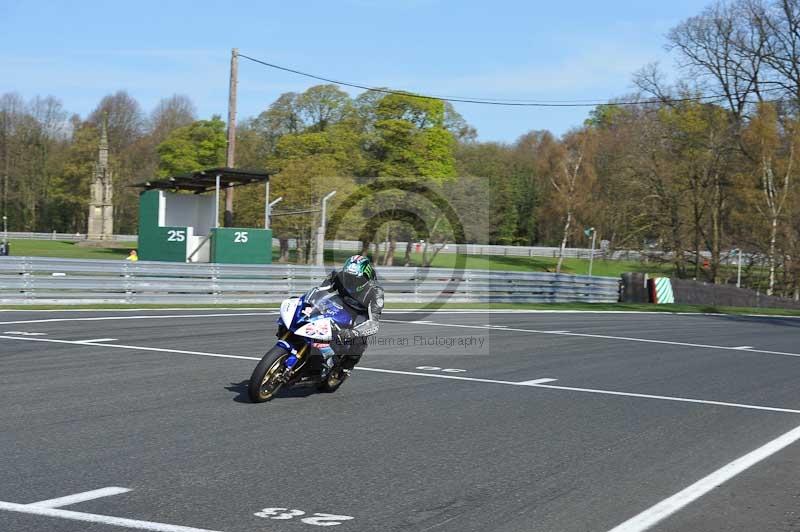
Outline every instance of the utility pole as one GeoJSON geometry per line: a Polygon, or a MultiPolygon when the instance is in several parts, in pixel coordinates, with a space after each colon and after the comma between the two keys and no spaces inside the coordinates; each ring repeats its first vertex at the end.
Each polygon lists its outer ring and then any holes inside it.
{"type": "MultiPolygon", "coordinates": [[[[238,49],[233,48],[231,58],[230,75],[228,113],[227,147],[226,156],[226,167],[231,168],[235,167],[235,152],[236,118],[237,88],[238,80],[238,49]]],[[[225,202],[224,227],[230,227],[233,225],[233,188],[229,183],[225,190],[225,202]]]]}

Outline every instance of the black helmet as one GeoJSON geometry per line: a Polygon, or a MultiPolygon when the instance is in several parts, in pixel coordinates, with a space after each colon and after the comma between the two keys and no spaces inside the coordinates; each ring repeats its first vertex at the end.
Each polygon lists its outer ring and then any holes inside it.
{"type": "Polygon", "coordinates": [[[340,291],[344,297],[349,297],[362,306],[365,306],[365,297],[367,294],[367,287],[371,281],[376,280],[376,274],[369,258],[365,256],[355,255],[348,258],[345,262],[340,272],[337,272],[336,276],[340,291]]]}

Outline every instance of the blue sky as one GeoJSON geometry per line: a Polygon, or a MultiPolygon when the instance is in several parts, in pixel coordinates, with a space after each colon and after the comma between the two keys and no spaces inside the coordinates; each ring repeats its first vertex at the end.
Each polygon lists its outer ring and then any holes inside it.
{"type": "MultiPolygon", "coordinates": [[[[659,60],[669,73],[675,60],[664,49],[664,34],[679,21],[700,12],[707,2],[700,0],[517,1],[373,0],[304,1],[286,2],[231,0],[225,2],[170,0],[129,2],[0,0],[0,93],[15,91],[26,97],[52,95],[61,99],[66,109],[86,116],[104,95],[125,88],[149,112],[159,99],[176,93],[190,95],[202,117],[226,113],[229,56],[233,46],[253,57],[342,80],[432,94],[517,99],[565,100],[615,97],[632,91],[631,73],[650,62],[659,60]]],[[[459,104],[455,107],[478,129],[480,140],[511,141],[530,129],[547,129],[560,134],[583,121],[589,109],[504,108],[459,104]]],[[[311,80],[240,61],[239,118],[257,115],[284,91],[301,91],[315,83],[311,80]]]]}

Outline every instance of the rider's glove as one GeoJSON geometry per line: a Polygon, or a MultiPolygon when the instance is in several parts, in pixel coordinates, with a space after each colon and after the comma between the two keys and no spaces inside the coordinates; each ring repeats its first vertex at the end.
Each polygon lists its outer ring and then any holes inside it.
{"type": "Polygon", "coordinates": [[[349,328],[342,328],[335,324],[332,331],[332,337],[334,341],[339,344],[348,344],[352,343],[354,339],[358,336],[356,332],[349,328]]]}

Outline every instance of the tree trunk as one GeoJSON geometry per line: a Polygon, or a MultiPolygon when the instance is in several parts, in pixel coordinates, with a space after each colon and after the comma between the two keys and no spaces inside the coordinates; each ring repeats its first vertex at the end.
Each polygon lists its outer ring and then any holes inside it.
{"type": "Polygon", "coordinates": [[[694,279],[697,280],[700,274],[700,263],[701,259],[700,254],[701,226],[700,228],[701,218],[696,200],[693,205],[694,215],[694,252],[695,258],[694,279]]]}
{"type": "Polygon", "coordinates": [[[564,253],[568,238],[569,230],[571,225],[572,219],[572,213],[571,209],[567,209],[567,215],[562,242],[560,247],[559,256],[556,269],[556,273],[560,273],[564,257],[564,253]]]}
{"type": "Polygon", "coordinates": [[[389,241],[388,239],[383,242],[383,253],[380,260],[380,264],[383,265],[387,265],[388,261],[389,252],[390,244],[389,246],[389,241]]]}
{"type": "Polygon", "coordinates": [[[385,263],[386,266],[394,266],[394,258],[396,247],[397,242],[394,236],[390,238],[388,244],[388,248],[387,257],[385,263]]]}
{"type": "Polygon", "coordinates": [[[721,177],[716,175],[714,183],[714,194],[713,205],[711,213],[712,221],[712,231],[711,252],[712,256],[711,265],[711,281],[715,284],[719,284],[719,269],[720,259],[721,237],[722,228],[721,225],[721,218],[723,206],[722,189],[721,177]]]}
{"type": "Polygon", "coordinates": [[[407,267],[410,265],[411,261],[411,257],[412,245],[413,245],[410,237],[407,243],[403,262],[403,267],[407,267]]]}
{"type": "Polygon", "coordinates": [[[767,292],[767,295],[773,295],[775,282],[775,273],[776,267],[775,252],[777,236],[777,226],[778,222],[777,217],[773,217],[772,219],[770,235],[769,260],[769,284],[767,292]]]}
{"type": "Polygon", "coordinates": [[[279,250],[280,248],[279,261],[280,263],[284,263],[288,262],[289,256],[289,246],[288,239],[284,238],[279,238],[279,250]]]}
{"type": "Polygon", "coordinates": [[[302,236],[298,236],[296,239],[296,264],[306,264],[306,239],[302,236]]]}

